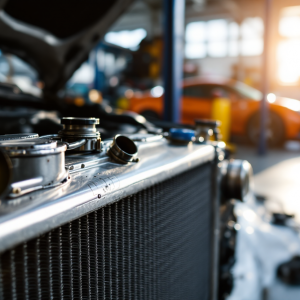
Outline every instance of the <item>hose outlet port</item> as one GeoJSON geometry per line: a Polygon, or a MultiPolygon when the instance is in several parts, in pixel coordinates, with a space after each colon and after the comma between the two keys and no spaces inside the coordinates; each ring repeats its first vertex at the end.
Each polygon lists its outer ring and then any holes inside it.
{"type": "Polygon", "coordinates": [[[228,200],[233,199],[244,201],[245,196],[251,191],[252,179],[252,174],[253,172],[251,164],[247,160],[232,159],[232,160],[223,162],[221,168],[221,175],[222,173],[221,180],[222,192],[223,198],[228,200]]]}
{"type": "Polygon", "coordinates": [[[113,159],[120,163],[127,164],[125,163],[134,162],[138,162],[138,150],[136,145],[133,140],[125,136],[121,135],[116,135],[108,151],[109,156],[113,159]]]}

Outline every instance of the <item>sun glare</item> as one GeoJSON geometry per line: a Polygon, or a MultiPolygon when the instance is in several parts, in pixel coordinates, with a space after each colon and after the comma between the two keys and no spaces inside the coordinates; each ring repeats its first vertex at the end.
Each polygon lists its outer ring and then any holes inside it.
{"type": "Polygon", "coordinates": [[[285,7],[281,12],[281,17],[278,29],[279,33],[282,38],[278,45],[277,51],[278,69],[278,78],[280,83],[284,85],[294,85],[298,84],[300,77],[300,61],[299,57],[300,47],[300,6],[285,7]]]}
{"type": "Polygon", "coordinates": [[[300,110],[300,101],[294,99],[284,98],[283,101],[283,106],[284,106],[294,111],[299,112],[300,110]]]}
{"type": "Polygon", "coordinates": [[[273,93],[269,93],[267,96],[267,101],[270,103],[274,103],[276,100],[276,95],[273,93]]]}

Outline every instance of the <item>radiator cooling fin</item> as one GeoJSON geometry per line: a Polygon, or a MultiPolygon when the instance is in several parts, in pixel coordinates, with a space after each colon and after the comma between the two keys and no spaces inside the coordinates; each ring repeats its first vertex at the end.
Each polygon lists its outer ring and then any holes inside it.
{"type": "Polygon", "coordinates": [[[155,300],[209,299],[212,225],[211,181],[212,163],[207,163],[114,203],[106,206],[3,253],[0,259],[0,299],[107,299],[114,300],[118,299],[155,300]]]}

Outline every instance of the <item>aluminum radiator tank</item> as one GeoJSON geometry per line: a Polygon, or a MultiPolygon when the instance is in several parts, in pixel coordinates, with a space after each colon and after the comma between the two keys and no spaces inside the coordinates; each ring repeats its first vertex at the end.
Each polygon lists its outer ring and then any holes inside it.
{"type": "Polygon", "coordinates": [[[107,154],[115,142],[103,141],[101,153],[76,153],[66,156],[65,166],[69,173],[68,181],[64,185],[35,191],[11,199],[2,199],[0,206],[0,299],[102,299],[173,300],[214,299],[216,290],[217,264],[216,243],[218,207],[217,189],[218,185],[216,173],[218,169],[214,146],[189,143],[185,144],[172,144],[161,136],[145,135],[130,136],[139,151],[134,160],[124,163],[107,154]]]}

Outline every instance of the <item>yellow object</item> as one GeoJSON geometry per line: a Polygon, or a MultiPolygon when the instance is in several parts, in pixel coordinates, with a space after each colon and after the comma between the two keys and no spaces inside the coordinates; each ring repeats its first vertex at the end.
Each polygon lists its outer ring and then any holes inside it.
{"type": "Polygon", "coordinates": [[[212,119],[220,121],[221,123],[220,128],[219,126],[221,136],[221,140],[225,142],[226,143],[229,141],[230,137],[230,133],[231,113],[230,100],[226,98],[216,98],[213,100],[212,109],[212,119]]]}
{"type": "Polygon", "coordinates": [[[129,102],[127,98],[123,97],[122,97],[118,99],[117,102],[117,107],[121,109],[126,110],[129,108],[129,102]]]}
{"type": "Polygon", "coordinates": [[[89,98],[91,102],[101,104],[103,99],[102,97],[102,93],[97,90],[93,89],[89,91],[89,98]]]}
{"type": "Polygon", "coordinates": [[[78,97],[74,99],[74,103],[75,105],[80,107],[85,105],[85,101],[82,97],[78,97]]]}
{"type": "Polygon", "coordinates": [[[230,153],[231,154],[235,154],[237,149],[236,150],[236,145],[230,143],[226,143],[226,148],[230,153]]]}

